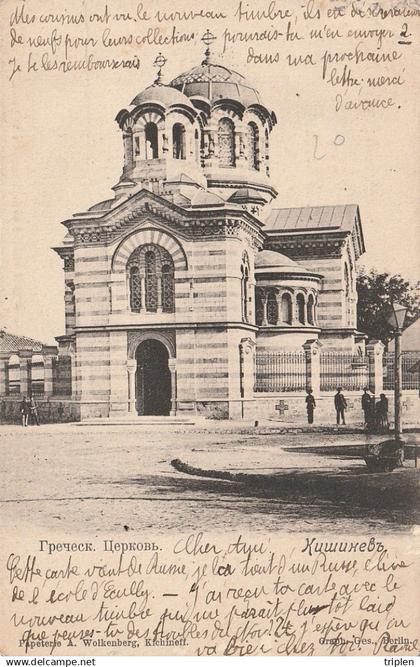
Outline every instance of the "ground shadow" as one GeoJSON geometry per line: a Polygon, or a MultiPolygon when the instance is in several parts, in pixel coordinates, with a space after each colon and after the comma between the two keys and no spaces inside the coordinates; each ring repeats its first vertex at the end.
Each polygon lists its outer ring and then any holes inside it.
{"type": "Polygon", "coordinates": [[[193,474],[185,472],[185,464],[181,464],[183,475],[151,475],[126,478],[112,484],[133,486],[137,489],[143,487],[150,498],[168,496],[168,502],[179,499],[186,502],[233,503],[243,513],[282,513],[301,520],[327,517],[334,521],[344,518],[366,518],[366,525],[377,519],[387,523],[393,523],[408,526],[417,522],[417,477],[414,470],[400,470],[389,473],[369,473],[363,468],[343,468],[338,474],[325,471],[284,471],[270,475],[246,474],[230,474],[231,478],[217,478],[217,471],[200,471],[193,474]]]}
{"type": "MultiPolygon", "coordinates": [[[[364,460],[364,456],[366,452],[366,444],[360,444],[358,445],[339,445],[317,446],[281,446],[284,451],[292,453],[313,454],[329,458],[340,459],[360,459],[363,464],[364,460]]],[[[405,460],[414,460],[415,457],[413,444],[404,446],[405,460]]]]}

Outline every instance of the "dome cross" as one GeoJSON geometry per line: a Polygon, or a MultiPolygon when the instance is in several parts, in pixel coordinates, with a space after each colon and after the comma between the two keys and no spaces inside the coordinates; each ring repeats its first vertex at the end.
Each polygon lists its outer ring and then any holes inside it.
{"type": "Polygon", "coordinates": [[[207,29],[206,33],[203,36],[201,40],[207,47],[205,53],[206,58],[205,59],[202,64],[210,64],[210,56],[211,54],[210,45],[217,39],[216,36],[207,29]]]}
{"type": "Polygon", "coordinates": [[[161,52],[159,52],[159,53],[155,60],[153,64],[158,70],[157,77],[154,83],[160,85],[162,82],[162,69],[168,60],[165,58],[161,52]]]}

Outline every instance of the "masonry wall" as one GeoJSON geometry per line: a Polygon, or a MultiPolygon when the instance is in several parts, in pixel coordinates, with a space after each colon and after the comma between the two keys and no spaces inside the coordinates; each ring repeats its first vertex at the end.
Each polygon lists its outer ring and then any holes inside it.
{"type": "MultiPolygon", "coordinates": [[[[264,395],[244,401],[244,418],[256,420],[273,420],[280,423],[307,424],[307,418],[305,398],[305,393],[283,393],[264,395]]],[[[334,392],[329,392],[316,396],[316,406],[314,418],[314,425],[336,425],[336,416],[334,404],[334,392]]],[[[418,391],[408,391],[403,393],[402,407],[403,421],[406,426],[418,423],[420,411],[420,399],[418,391]]],[[[358,392],[343,392],[347,400],[348,408],[346,412],[346,424],[354,426],[362,426],[364,417],[361,405],[361,398],[362,392],[358,392]]],[[[392,392],[385,392],[389,402],[389,419],[392,427],[394,411],[394,400],[392,392]]]]}
{"type": "MultiPolygon", "coordinates": [[[[55,423],[78,422],[81,418],[80,404],[76,401],[72,400],[67,397],[60,398],[60,397],[49,398],[37,397],[36,402],[37,402],[40,424],[55,423]]],[[[20,411],[21,396],[17,397],[0,397],[0,424],[20,424],[22,419],[20,411]]]]}
{"type": "Polygon", "coordinates": [[[76,334],[76,351],[74,377],[76,384],[76,396],[80,401],[81,418],[109,416],[109,409],[111,390],[111,377],[110,368],[111,364],[110,347],[110,337],[108,332],[85,332],[76,334]]]}

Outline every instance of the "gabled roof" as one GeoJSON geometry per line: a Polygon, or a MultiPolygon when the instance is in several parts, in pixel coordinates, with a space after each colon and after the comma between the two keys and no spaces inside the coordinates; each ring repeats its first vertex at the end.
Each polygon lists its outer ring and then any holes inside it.
{"type": "MultiPolygon", "coordinates": [[[[92,206],[88,211],[74,214],[71,218],[61,222],[71,231],[73,225],[82,223],[83,225],[92,224],[101,225],[102,230],[106,232],[107,226],[114,226],[117,222],[122,224],[134,218],[140,211],[158,212],[161,218],[177,222],[183,220],[194,219],[199,209],[203,209],[203,214],[210,213],[213,206],[215,214],[222,210],[226,213],[239,214],[259,227],[263,224],[250,212],[233,203],[220,198],[217,194],[209,192],[198,186],[194,194],[186,196],[190,203],[182,205],[170,201],[167,197],[150,191],[143,187],[126,197],[115,200],[115,206],[109,209],[96,209],[92,206]]],[[[187,180],[183,181],[184,185],[188,184],[187,180]]],[[[185,192],[181,193],[185,196],[185,192]]]]}
{"type": "Polygon", "coordinates": [[[41,352],[44,347],[49,347],[41,342],[31,338],[10,333],[0,328],[0,352],[5,352],[16,353],[20,350],[25,349],[32,349],[33,352],[41,352]]]}
{"type": "Polygon", "coordinates": [[[315,231],[330,230],[351,231],[358,216],[358,205],[340,205],[315,207],[287,208],[273,209],[265,222],[265,231],[307,231],[311,230],[315,231]]]}

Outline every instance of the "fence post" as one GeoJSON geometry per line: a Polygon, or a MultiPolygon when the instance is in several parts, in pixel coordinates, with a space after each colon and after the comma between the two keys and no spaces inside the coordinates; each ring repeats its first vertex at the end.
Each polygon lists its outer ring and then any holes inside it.
{"type": "Polygon", "coordinates": [[[6,395],[7,391],[7,369],[8,359],[11,353],[7,353],[7,357],[0,356],[0,395],[6,395]]]}
{"type": "Polygon", "coordinates": [[[306,368],[306,387],[307,389],[311,388],[315,397],[320,393],[320,343],[315,339],[306,341],[306,342],[303,346],[305,352],[306,368]]]}
{"type": "Polygon", "coordinates": [[[369,387],[371,392],[376,396],[380,394],[383,390],[383,362],[384,346],[381,341],[373,340],[367,344],[366,349],[369,360],[369,387]]]}
{"type": "Polygon", "coordinates": [[[255,367],[254,362],[255,342],[250,338],[242,338],[239,346],[240,356],[240,394],[241,398],[249,398],[253,396],[255,380],[255,367]]]}

